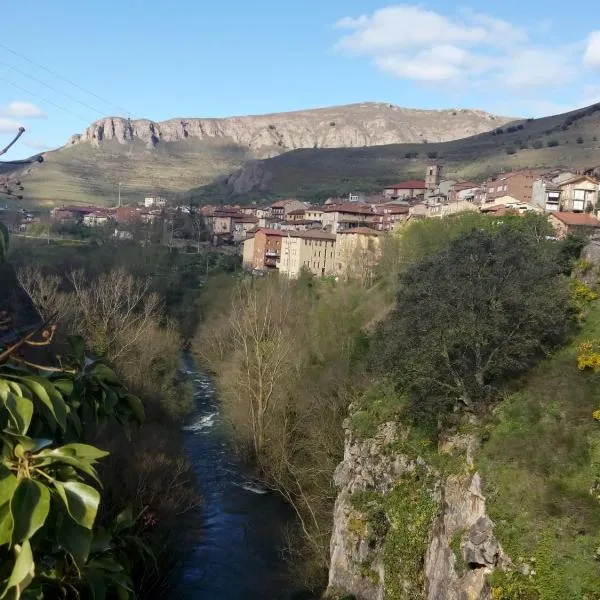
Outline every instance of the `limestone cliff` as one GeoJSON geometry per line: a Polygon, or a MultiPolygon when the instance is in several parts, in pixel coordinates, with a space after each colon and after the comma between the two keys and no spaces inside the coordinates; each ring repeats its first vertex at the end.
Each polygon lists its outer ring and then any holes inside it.
{"type": "Polygon", "coordinates": [[[291,149],[314,148],[358,147],[427,141],[438,142],[453,140],[488,131],[511,120],[476,110],[423,110],[409,109],[381,103],[365,103],[351,105],[268,115],[208,119],[198,118],[178,118],[160,122],[143,119],[132,120],[118,117],[108,117],[92,123],[83,133],[72,136],[68,145],[88,142],[96,146],[113,139],[125,145],[139,139],[151,148],[163,142],[178,142],[188,138],[203,140],[214,138],[224,138],[239,146],[253,151],[257,157],[266,158],[291,149]]]}
{"type": "Polygon", "coordinates": [[[486,514],[485,498],[482,493],[480,475],[465,468],[446,476],[414,452],[414,447],[407,439],[408,433],[394,422],[381,425],[373,438],[365,439],[358,438],[347,427],[344,458],[335,473],[335,482],[340,491],[335,505],[328,593],[330,597],[353,597],[357,600],[397,600],[420,598],[431,600],[488,600],[491,592],[485,578],[496,568],[508,565],[510,561],[494,536],[494,524],[486,514]]]}

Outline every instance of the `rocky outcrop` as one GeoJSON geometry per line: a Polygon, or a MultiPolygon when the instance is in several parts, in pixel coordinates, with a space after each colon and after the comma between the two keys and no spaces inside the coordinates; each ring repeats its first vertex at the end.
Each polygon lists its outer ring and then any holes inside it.
{"type": "Polygon", "coordinates": [[[494,524],[486,514],[485,499],[482,493],[480,476],[476,473],[445,475],[429,465],[422,457],[403,451],[407,434],[397,423],[386,423],[372,439],[359,439],[347,427],[344,458],[336,470],[335,481],[339,494],[335,503],[328,591],[329,597],[353,596],[358,600],[384,600],[391,581],[397,591],[395,597],[404,597],[402,590],[416,592],[428,600],[489,600],[489,591],[485,578],[494,568],[507,566],[510,562],[494,535],[494,524]],[[399,530],[395,521],[399,512],[404,514],[402,519],[414,540],[415,548],[406,548],[396,556],[392,551],[399,541],[391,539],[399,530]],[[413,524],[425,522],[422,517],[431,514],[424,537],[417,536],[413,524]],[[412,498],[401,506],[391,507],[389,498],[412,498]],[[414,506],[420,499],[427,499],[426,506],[414,506]],[[423,494],[414,494],[416,486],[423,486],[423,494]],[[399,485],[409,492],[398,496],[399,485]],[[410,552],[415,554],[411,564],[409,558],[410,552]],[[415,564],[420,572],[414,572],[415,564]]]}
{"type": "Polygon", "coordinates": [[[159,122],[143,119],[134,120],[117,117],[108,117],[92,123],[83,133],[72,136],[67,145],[74,145],[87,142],[97,146],[113,139],[124,145],[139,140],[151,148],[163,142],[178,142],[188,138],[202,140],[214,138],[223,138],[237,145],[254,151],[257,157],[266,158],[291,149],[310,148],[360,147],[398,143],[450,141],[488,131],[511,120],[475,110],[447,110],[443,111],[407,109],[380,103],[364,103],[353,105],[267,115],[224,118],[220,119],[180,118],[159,122]]]}

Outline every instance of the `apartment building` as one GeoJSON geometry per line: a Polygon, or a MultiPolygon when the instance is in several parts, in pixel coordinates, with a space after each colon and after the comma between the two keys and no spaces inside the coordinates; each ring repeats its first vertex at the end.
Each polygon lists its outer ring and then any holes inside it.
{"type": "Polygon", "coordinates": [[[335,251],[336,235],[318,230],[308,230],[300,232],[289,232],[281,238],[280,258],[277,264],[280,272],[291,278],[297,278],[303,268],[307,269],[315,275],[320,276],[331,275],[335,273],[335,251]]]}
{"type": "Polygon", "coordinates": [[[533,194],[533,185],[540,175],[537,171],[528,169],[521,170],[498,174],[491,177],[487,180],[485,185],[486,191],[486,202],[492,202],[496,199],[503,196],[510,196],[521,202],[531,203],[533,194]]]}

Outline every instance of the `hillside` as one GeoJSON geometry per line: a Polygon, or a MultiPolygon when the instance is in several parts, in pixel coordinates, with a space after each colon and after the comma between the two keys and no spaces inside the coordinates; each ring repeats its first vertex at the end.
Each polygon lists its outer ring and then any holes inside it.
{"type": "Polygon", "coordinates": [[[502,169],[509,170],[524,167],[550,167],[560,165],[567,167],[584,167],[600,164],[600,104],[586,108],[555,116],[517,122],[494,131],[444,143],[426,144],[420,143],[390,145],[356,149],[311,149],[289,152],[267,160],[253,162],[232,174],[220,186],[191,191],[192,197],[215,196],[239,200],[294,195],[318,199],[352,190],[369,191],[402,178],[422,175],[430,155],[444,164],[446,177],[479,178],[502,169]]]}
{"type": "Polygon", "coordinates": [[[25,170],[21,175],[26,187],[26,198],[41,203],[54,203],[63,201],[111,203],[116,195],[118,182],[122,182],[124,201],[133,201],[150,192],[173,193],[208,184],[253,160],[274,157],[291,150],[323,148],[356,148],[403,143],[441,142],[469,136],[501,126],[511,119],[473,110],[444,110],[440,111],[409,109],[381,103],[365,103],[351,105],[275,114],[217,119],[178,118],[160,122],[109,117],[93,123],[82,134],[74,135],[64,147],[45,154],[45,163],[25,170]]]}

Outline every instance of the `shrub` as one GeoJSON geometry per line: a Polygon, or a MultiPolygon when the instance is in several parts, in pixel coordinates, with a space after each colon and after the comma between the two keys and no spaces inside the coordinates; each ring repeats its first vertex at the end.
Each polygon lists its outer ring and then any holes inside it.
{"type": "Polygon", "coordinates": [[[555,147],[559,146],[559,141],[555,139],[551,140],[550,139],[547,143],[547,147],[555,147]]]}
{"type": "Polygon", "coordinates": [[[578,138],[577,136],[576,142],[579,144],[583,144],[584,142],[584,141],[583,137],[579,136],[578,138]]]}
{"type": "Polygon", "coordinates": [[[435,159],[438,157],[438,153],[434,151],[429,151],[427,155],[429,159],[435,159]]]}
{"type": "Polygon", "coordinates": [[[506,131],[508,132],[506,133],[515,133],[517,131],[517,127],[515,126],[509,126],[506,131]]]}
{"type": "Polygon", "coordinates": [[[410,159],[417,158],[418,156],[418,152],[406,152],[405,154],[405,158],[410,159]]]}
{"type": "Polygon", "coordinates": [[[495,134],[500,135],[500,134],[504,134],[504,130],[502,128],[498,128],[495,130],[495,134]]]}
{"type": "Polygon", "coordinates": [[[506,154],[511,155],[517,154],[516,153],[516,148],[512,147],[508,147],[507,149],[506,147],[506,154]]]}
{"type": "Polygon", "coordinates": [[[532,145],[534,149],[539,149],[543,148],[543,142],[539,140],[535,141],[534,141],[532,145]]]}

